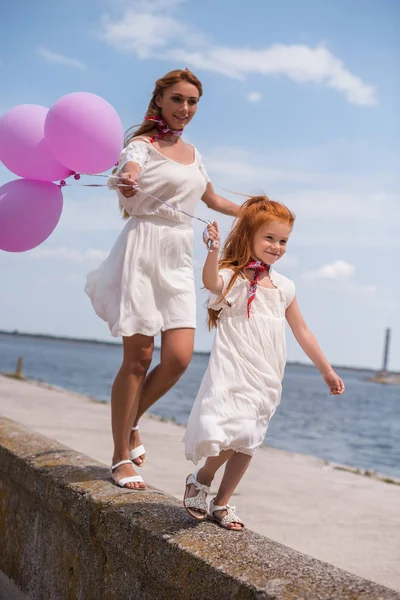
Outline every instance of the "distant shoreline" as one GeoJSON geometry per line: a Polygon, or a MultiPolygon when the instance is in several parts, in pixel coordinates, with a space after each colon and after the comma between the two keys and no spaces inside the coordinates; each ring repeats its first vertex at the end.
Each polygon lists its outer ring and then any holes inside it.
{"type": "MultiPolygon", "coordinates": [[[[12,331],[0,330],[0,335],[24,338],[24,337],[42,340],[57,341],[84,344],[92,344],[117,347],[121,346],[121,342],[84,338],[78,338],[63,336],[58,336],[49,334],[29,333],[21,332],[17,330],[12,331]]],[[[334,365],[334,368],[349,371],[357,371],[369,373],[377,373],[378,369],[366,367],[345,366],[341,365],[334,365]]],[[[314,365],[297,361],[288,361],[287,364],[293,366],[298,366],[315,369],[314,365]]],[[[205,356],[209,356],[210,352],[208,351],[195,351],[193,354],[205,356]]],[[[400,373],[392,371],[392,375],[400,375],[400,373]]]]}

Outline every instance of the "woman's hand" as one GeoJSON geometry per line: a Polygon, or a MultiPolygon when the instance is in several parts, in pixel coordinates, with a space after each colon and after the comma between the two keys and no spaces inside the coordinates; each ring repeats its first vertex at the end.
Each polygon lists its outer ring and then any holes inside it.
{"type": "Polygon", "coordinates": [[[126,198],[131,198],[137,194],[137,188],[138,184],[136,180],[132,178],[131,174],[128,172],[121,172],[118,179],[118,183],[121,187],[118,188],[121,194],[126,198]]]}
{"type": "Polygon", "coordinates": [[[213,223],[208,225],[204,232],[203,237],[203,241],[207,246],[211,239],[211,248],[218,250],[220,247],[220,235],[217,222],[215,220],[213,223]]]}
{"type": "Polygon", "coordinates": [[[345,388],[344,384],[342,380],[336,373],[332,368],[331,370],[323,374],[323,378],[328,387],[330,391],[330,395],[340,395],[344,393],[345,388]]]}

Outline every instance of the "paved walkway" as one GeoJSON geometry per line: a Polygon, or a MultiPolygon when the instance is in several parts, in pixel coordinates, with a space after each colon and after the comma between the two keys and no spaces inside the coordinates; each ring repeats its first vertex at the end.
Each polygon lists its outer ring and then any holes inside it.
{"type": "MultiPolygon", "coordinates": [[[[400,486],[386,483],[335,469],[320,459],[268,448],[257,453],[233,500],[239,513],[250,529],[305,553],[359,575],[400,591],[400,486]]],[[[0,413],[91,457],[109,464],[112,453],[109,405],[95,402],[73,393],[6,378],[0,376],[0,413]]],[[[148,452],[146,466],[138,471],[149,483],[180,499],[183,493],[185,477],[193,468],[185,459],[181,441],[184,429],[174,424],[145,416],[141,422],[142,438],[148,452]]]]}

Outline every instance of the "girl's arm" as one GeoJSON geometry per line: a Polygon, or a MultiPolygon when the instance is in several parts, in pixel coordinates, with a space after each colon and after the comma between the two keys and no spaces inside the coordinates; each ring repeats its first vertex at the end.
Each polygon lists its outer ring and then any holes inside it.
{"type": "Polygon", "coordinates": [[[213,245],[207,255],[203,269],[202,278],[205,288],[217,295],[221,293],[223,288],[223,280],[218,271],[219,264],[218,263],[219,259],[220,237],[217,223],[215,221],[212,225],[208,225],[207,230],[207,234],[203,236],[203,240],[206,245],[209,239],[213,240],[213,245]]]}
{"type": "Polygon", "coordinates": [[[298,306],[297,300],[295,297],[286,311],[286,318],[297,341],[305,353],[319,370],[326,383],[330,389],[330,394],[342,394],[344,390],[344,385],[342,380],[335,372],[328,361],[323,354],[316,339],[306,324],[298,306]]]}
{"type": "Polygon", "coordinates": [[[216,193],[211,183],[208,183],[206,189],[205,193],[203,194],[202,199],[209,208],[218,212],[228,215],[233,216],[237,216],[239,212],[240,206],[233,202],[232,202],[217,194],[216,193]]]}

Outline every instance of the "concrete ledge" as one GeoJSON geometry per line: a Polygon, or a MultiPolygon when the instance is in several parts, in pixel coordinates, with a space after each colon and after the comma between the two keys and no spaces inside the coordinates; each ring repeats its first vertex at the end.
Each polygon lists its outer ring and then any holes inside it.
{"type": "Polygon", "coordinates": [[[130,599],[157,600],[263,599],[278,600],[400,600],[400,594],[304,555],[252,532],[227,532],[210,523],[195,524],[175,499],[154,488],[142,493],[120,490],[110,483],[108,470],[103,465],[48,438],[32,432],[14,421],[0,417],[0,569],[32,599],[126,600],[130,599]]]}

